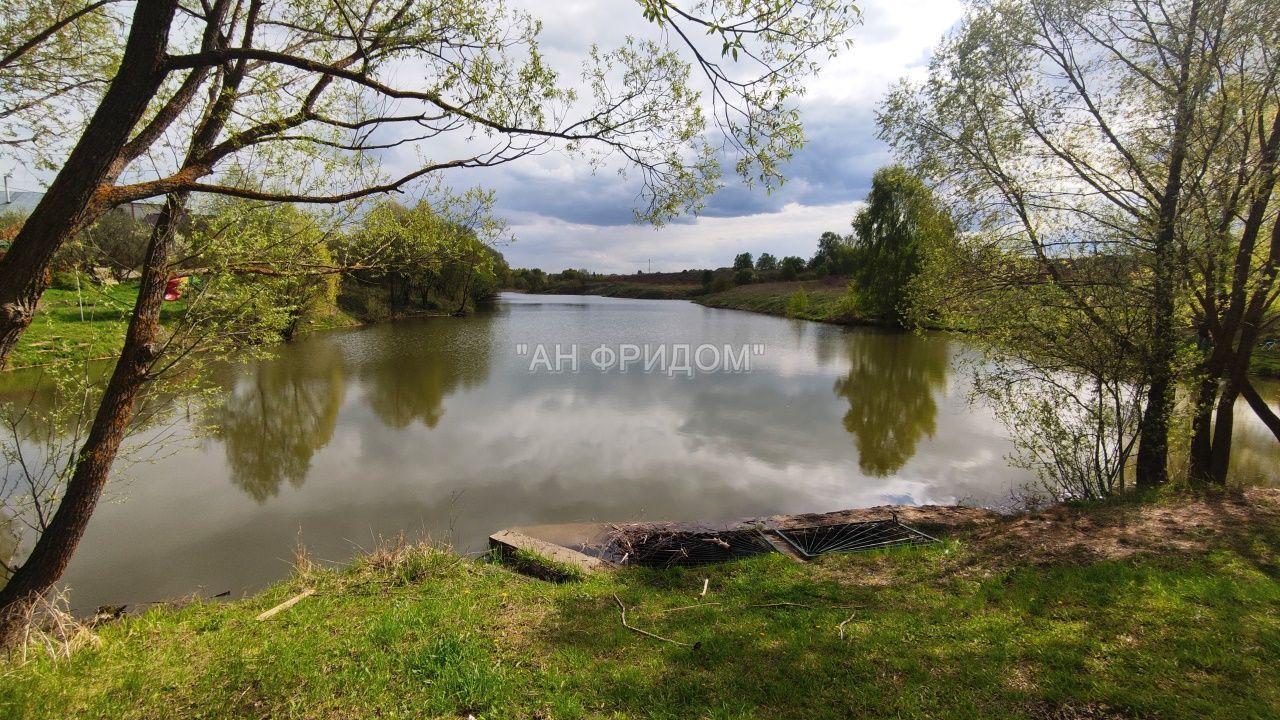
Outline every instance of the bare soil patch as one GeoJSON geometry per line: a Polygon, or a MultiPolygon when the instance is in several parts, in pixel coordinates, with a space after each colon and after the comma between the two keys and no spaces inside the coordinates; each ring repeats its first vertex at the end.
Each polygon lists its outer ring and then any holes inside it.
{"type": "Polygon", "coordinates": [[[1252,488],[1238,493],[1214,498],[1185,498],[1166,503],[1140,503],[1084,508],[1061,505],[983,525],[966,534],[966,540],[982,547],[987,555],[1022,564],[1034,564],[1123,559],[1140,554],[1155,555],[1205,552],[1214,547],[1230,546],[1271,566],[1275,560],[1264,547],[1256,547],[1257,533],[1280,534],[1280,489],[1252,488]]]}

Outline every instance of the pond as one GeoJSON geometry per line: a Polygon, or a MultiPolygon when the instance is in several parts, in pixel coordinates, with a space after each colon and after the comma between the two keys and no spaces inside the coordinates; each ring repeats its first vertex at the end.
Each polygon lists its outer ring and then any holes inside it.
{"type": "MultiPolygon", "coordinates": [[[[1032,477],[1006,463],[1011,448],[1002,426],[983,408],[970,407],[965,379],[954,367],[967,350],[956,336],[851,329],[700,306],[687,302],[506,294],[491,311],[465,318],[432,318],[309,335],[277,349],[273,357],[221,369],[226,389],[206,413],[179,414],[166,429],[180,435],[209,420],[220,429],[127,469],[93,519],[65,578],[78,611],[104,604],[158,601],[187,595],[244,594],[287,575],[299,542],[320,560],[344,562],[382,536],[427,534],[464,552],[483,551],[488,534],[509,526],[582,521],[705,520],[895,504],[957,503],[1000,504],[1032,477]],[[616,364],[603,372],[591,361],[602,346],[622,356],[625,344],[646,352],[622,374],[616,364]],[[712,345],[722,364],[680,353],[712,345]],[[694,372],[670,372],[687,361],[694,372]]],[[[1279,447],[1242,407],[1239,461],[1272,472],[1279,447]]]]}

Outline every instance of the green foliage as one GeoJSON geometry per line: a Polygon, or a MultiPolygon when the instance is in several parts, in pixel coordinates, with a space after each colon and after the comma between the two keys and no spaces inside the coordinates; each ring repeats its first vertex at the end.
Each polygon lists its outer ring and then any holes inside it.
{"type": "Polygon", "coordinates": [[[748,251],[735,256],[732,267],[733,270],[738,271],[754,268],[753,256],[748,251]]]}
{"type": "Polygon", "coordinates": [[[250,201],[221,200],[211,205],[204,222],[194,232],[189,244],[200,250],[192,262],[197,263],[197,294],[184,321],[191,330],[213,340],[209,332],[216,329],[219,344],[229,349],[269,342],[295,334],[303,322],[333,312],[339,278],[328,245],[331,230],[324,217],[309,214],[292,205],[266,205],[250,201]]]}
{"type": "Polygon", "coordinates": [[[757,277],[755,270],[750,267],[739,269],[734,273],[734,283],[737,285],[744,285],[752,283],[756,281],[757,277]]]}
{"type": "Polygon", "coordinates": [[[827,275],[844,276],[852,272],[858,260],[857,255],[849,239],[832,232],[824,232],[820,237],[817,250],[808,263],[808,268],[820,276],[827,275]]]}
{"type": "Polygon", "coordinates": [[[459,312],[495,294],[504,283],[517,283],[540,289],[547,280],[541,271],[520,270],[512,274],[501,254],[493,247],[505,231],[505,225],[489,216],[493,194],[473,192],[458,196],[442,193],[434,206],[423,201],[410,208],[391,201],[382,202],[368,212],[357,229],[341,239],[337,253],[345,267],[353,268],[352,277],[344,286],[340,303],[362,319],[374,321],[413,311],[459,312]]]}
{"type": "Polygon", "coordinates": [[[145,259],[146,251],[152,228],[150,224],[136,219],[131,215],[128,208],[121,208],[104,215],[73,244],[83,248],[78,265],[83,269],[100,266],[108,268],[117,281],[126,279],[132,273],[140,270],[145,259]]]}
{"type": "Polygon", "coordinates": [[[1124,492],[1128,462],[1135,445],[1142,408],[1142,390],[1114,378],[1066,374],[1015,361],[996,361],[990,369],[977,375],[974,391],[993,405],[999,418],[1012,432],[1015,451],[1010,458],[1012,464],[1035,472],[1040,488],[1022,488],[1022,492],[1033,498],[1043,493],[1055,501],[1104,499],[1124,492]]]}
{"type": "Polygon", "coordinates": [[[510,281],[509,285],[512,289],[534,293],[540,292],[546,287],[547,277],[544,271],[540,269],[515,268],[509,273],[510,281]]]}
{"type": "Polygon", "coordinates": [[[586,579],[586,573],[578,566],[556,560],[534,551],[518,548],[506,554],[501,557],[502,562],[518,572],[547,581],[559,583],[568,582],[580,582],[586,579]]]}
{"type": "Polygon", "coordinates": [[[794,318],[804,315],[809,310],[809,299],[803,288],[799,288],[788,298],[786,306],[786,316],[794,318]]]}
{"type": "Polygon", "coordinates": [[[779,268],[779,278],[785,281],[789,281],[797,279],[800,273],[805,269],[806,263],[803,258],[796,256],[786,256],[781,260],[779,268]]]}
{"type": "Polygon", "coordinates": [[[762,253],[757,259],[755,265],[755,269],[762,274],[776,272],[778,268],[778,261],[776,257],[769,253],[762,253]]]}
{"type": "Polygon", "coordinates": [[[109,4],[83,15],[24,52],[15,52],[61,20],[67,19],[93,4],[88,0],[25,0],[20,2],[0,4],[0,57],[6,60],[0,67],[0,152],[6,155],[16,151],[45,169],[54,168],[68,140],[79,135],[79,128],[106,86],[103,80],[113,74],[123,47],[118,29],[120,19],[109,4]]]}
{"type": "Polygon", "coordinates": [[[732,273],[726,272],[717,272],[711,282],[710,287],[710,291],[714,293],[718,293],[726,291],[734,287],[734,278],[732,273]]]}
{"type": "Polygon", "coordinates": [[[935,201],[932,194],[922,181],[901,166],[889,166],[875,172],[865,208],[859,212],[853,223],[858,251],[858,261],[851,288],[859,308],[864,314],[904,323],[909,316],[909,285],[918,272],[929,248],[945,247],[955,242],[955,227],[949,216],[935,201]]]}
{"type": "Polygon", "coordinates": [[[16,212],[7,210],[0,213],[0,254],[7,249],[11,241],[20,229],[26,219],[26,215],[16,212]]]}

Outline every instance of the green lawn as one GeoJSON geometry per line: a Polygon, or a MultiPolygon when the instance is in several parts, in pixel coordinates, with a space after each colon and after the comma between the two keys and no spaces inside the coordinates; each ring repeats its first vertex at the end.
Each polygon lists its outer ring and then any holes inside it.
{"type": "MultiPolygon", "coordinates": [[[[43,294],[36,316],[11,357],[9,367],[14,368],[30,367],[69,361],[116,358],[123,343],[124,334],[137,296],[138,286],[136,281],[107,286],[95,284],[82,277],[81,290],[50,288],[43,294]]],[[[308,321],[303,331],[327,329],[358,324],[355,319],[337,309],[328,315],[308,321]]],[[[164,303],[161,318],[162,323],[177,319],[185,310],[185,300],[164,303]]]]}
{"type": "MultiPolygon", "coordinates": [[[[10,358],[10,367],[27,367],[71,360],[100,359],[118,354],[137,293],[137,282],[131,282],[108,286],[96,285],[83,276],[81,290],[51,288],[44,293],[34,320],[10,358]]],[[[166,308],[166,315],[174,312],[166,308]]]]}
{"type": "Polygon", "coordinates": [[[41,659],[0,669],[0,716],[8,718],[296,717],[729,718],[1270,718],[1280,706],[1280,530],[1271,522],[1241,528],[1202,551],[1148,554],[1125,559],[1012,562],[962,533],[932,548],[829,557],[804,566],[777,555],[697,570],[632,570],[559,585],[437,551],[412,550],[395,559],[366,559],[343,571],[308,571],[244,602],[200,603],[179,610],[159,609],[99,629],[100,645],[60,661],[41,659]],[[317,592],[267,622],[254,617],[306,587],[317,592]],[[623,628],[615,596],[626,605],[628,623],[681,644],[666,642],[623,628]]]}

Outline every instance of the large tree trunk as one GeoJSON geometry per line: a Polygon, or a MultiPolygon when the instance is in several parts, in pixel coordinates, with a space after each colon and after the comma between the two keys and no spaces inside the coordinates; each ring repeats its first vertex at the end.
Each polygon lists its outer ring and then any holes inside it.
{"type": "Polygon", "coordinates": [[[62,243],[110,208],[109,198],[100,197],[99,189],[112,172],[117,157],[161,85],[165,74],[163,66],[171,23],[178,0],[138,0],[120,68],[81,137],[52,184],[12,242],[0,265],[0,368],[4,365],[25,329],[30,325],[38,302],[49,282],[48,266],[62,243]]]}
{"type": "Polygon", "coordinates": [[[1139,490],[1154,488],[1166,483],[1168,479],[1168,449],[1169,421],[1172,402],[1172,378],[1167,365],[1156,368],[1151,378],[1146,405],[1139,427],[1139,444],[1136,466],[1136,485],[1139,490]]]}
{"type": "Polygon", "coordinates": [[[1200,381],[1194,402],[1192,414],[1192,433],[1189,447],[1188,470],[1188,478],[1192,485],[1201,485],[1208,481],[1212,461],[1213,425],[1213,415],[1219,388],[1218,375],[1211,370],[1205,370],[1205,374],[1200,381]]]}
{"type": "Polygon", "coordinates": [[[149,379],[150,367],[159,350],[159,320],[178,221],[186,197],[170,195],[152,233],[134,311],[126,334],[124,347],[101,400],[90,431],[78,457],[75,468],[56,511],[29,556],[0,591],[0,649],[11,649],[20,636],[27,608],[53,586],[65,570],[86,528],[107,481],[140,391],[149,379]]]}
{"type": "Polygon", "coordinates": [[[1180,53],[1177,103],[1169,152],[1169,162],[1165,185],[1158,204],[1158,222],[1153,250],[1153,307],[1151,348],[1148,364],[1149,387],[1146,407],[1140,425],[1140,440],[1136,469],[1136,484],[1140,490],[1163,485],[1168,479],[1168,442],[1170,421],[1174,400],[1174,364],[1178,339],[1174,324],[1175,304],[1175,255],[1176,227],[1183,185],[1183,172],[1194,113],[1193,102],[1197,93],[1193,87],[1192,66],[1196,61],[1193,56],[1198,38],[1201,3],[1195,0],[1190,5],[1185,39],[1180,53]]]}

